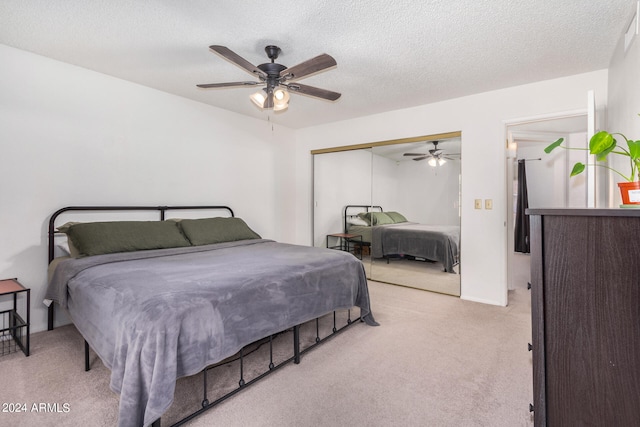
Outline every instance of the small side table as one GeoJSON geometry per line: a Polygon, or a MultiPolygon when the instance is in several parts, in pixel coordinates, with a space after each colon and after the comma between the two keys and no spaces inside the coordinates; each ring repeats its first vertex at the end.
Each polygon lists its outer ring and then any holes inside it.
{"type": "Polygon", "coordinates": [[[13,309],[6,310],[0,312],[0,357],[16,351],[18,346],[22,350],[25,356],[29,356],[30,348],[30,289],[26,288],[15,279],[10,279],[0,280],[0,298],[7,295],[13,295],[13,309]],[[26,321],[18,314],[17,303],[19,293],[26,293],[26,321]]]}
{"type": "MultiPolygon", "coordinates": [[[[361,244],[360,245],[362,248],[362,235],[346,233],[335,233],[333,234],[328,234],[326,237],[326,247],[330,249],[338,249],[343,251],[352,252],[351,244],[352,242],[361,244]],[[337,245],[333,246],[329,246],[329,238],[337,238],[337,245]]],[[[362,260],[362,252],[360,252],[359,260],[362,260]]]]}

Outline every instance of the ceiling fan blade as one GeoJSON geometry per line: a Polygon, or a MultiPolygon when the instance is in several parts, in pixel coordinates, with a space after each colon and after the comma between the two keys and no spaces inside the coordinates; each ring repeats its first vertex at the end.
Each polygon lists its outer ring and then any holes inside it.
{"type": "Polygon", "coordinates": [[[280,72],[280,76],[285,80],[298,80],[326,70],[337,65],[337,63],[334,58],[327,54],[322,54],[280,72]]]}
{"type": "Polygon", "coordinates": [[[425,154],[423,153],[405,153],[402,155],[407,156],[425,156],[425,154]]]}
{"type": "Polygon", "coordinates": [[[418,161],[423,160],[427,158],[429,158],[432,156],[425,155],[421,157],[416,157],[411,160],[418,161]]]}
{"type": "Polygon", "coordinates": [[[197,87],[202,88],[218,88],[235,87],[239,87],[259,85],[263,83],[260,82],[247,81],[243,82],[236,82],[220,83],[204,84],[200,84],[196,85],[197,87]]]}
{"type": "Polygon", "coordinates": [[[293,92],[318,98],[334,101],[340,98],[341,94],[336,92],[331,91],[297,83],[291,83],[293,84],[284,85],[293,92]]]}
{"type": "Polygon", "coordinates": [[[214,52],[218,54],[230,62],[238,66],[253,75],[261,76],[266,78],[267,74],[256,66],[252,64],[237,54],[226,47],[217,45],[213,45],[208,48],[214,52]]]}

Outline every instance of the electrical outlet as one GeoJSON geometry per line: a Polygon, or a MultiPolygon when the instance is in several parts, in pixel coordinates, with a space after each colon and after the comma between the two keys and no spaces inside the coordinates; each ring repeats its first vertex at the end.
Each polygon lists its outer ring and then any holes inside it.
{"type": "Polygon", "coordinates": [[[485,209],[490,210],[492,209],[492,199],[485,199],[485,209]]]}
{"type": "Polygon", "coordinates": [[[482,209],[482,200],[480,199],[475,199],[475,209],[482,209]]]}

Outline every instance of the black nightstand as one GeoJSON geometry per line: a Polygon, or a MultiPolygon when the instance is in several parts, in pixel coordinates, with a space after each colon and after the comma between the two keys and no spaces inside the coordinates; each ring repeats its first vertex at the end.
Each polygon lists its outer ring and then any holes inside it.
{"type": "Polygon", "coordinates": [[[16,351],[18,347],[22,350],[25,356],[29,356],[30,334],[30,289],[26,288],[15,279],[0,280],[0,298],[9,295],[13,295],[13,309],[6,310],[0,312],[0,357],[16,351]],[[17,310],[18,294],[26,293],[26,321],[19,315],[17,310]]]}

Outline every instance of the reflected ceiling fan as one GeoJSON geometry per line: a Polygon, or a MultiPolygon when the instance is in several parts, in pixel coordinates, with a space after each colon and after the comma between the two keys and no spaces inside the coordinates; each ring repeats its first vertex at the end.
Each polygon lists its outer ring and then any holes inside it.
{"type": "Polygon", "coordinates": [[[272,109],[276,111],[282,111],[288,107],[289,99],[289,92],[327,100],[334,101],[341,97],[340,93],[298,83],[298,80],[309,77],[320,72],[326,71],[337,65],[335,59],[327,54],[322,54],[289,68],[275,62],[281,52],[279,47],[271,45],[265,47],[265,51],[271,62],[255,66],[225,46],[211,45],[210,50],[218,54],[228,61],[241,68],[258,79],[258,81],[248,81],[205,84],[197,84],[198,88],[226,88],[256,86],[264,86],[264,88],[250,96],[251,101],[261,109],[272,109]]]}
{"type": "Polygon", "coordinates": [[[455,160],[452,156],[460,156],[460,153],[444,153],[443,149],[438,149],[439,141],[431,141],[434,148],[429,150],[428,154],[422,153],[404,153],[403,156],[408,156],[415,157],[411,160],[418,161],[428,159],[428,164],[433,167],[437,166],[441,166],[445,164],[447,160],[455,160]]]}

